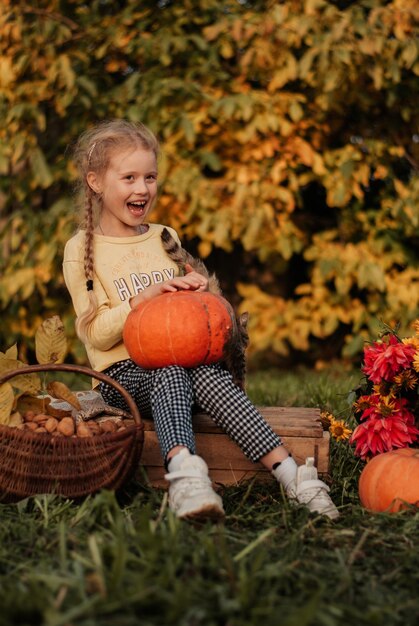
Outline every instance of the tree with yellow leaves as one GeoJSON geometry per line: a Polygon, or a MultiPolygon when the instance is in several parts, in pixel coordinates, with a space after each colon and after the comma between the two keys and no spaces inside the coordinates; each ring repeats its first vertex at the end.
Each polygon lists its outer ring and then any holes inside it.
{"type": "MultiPolygon", "coordinates": [[[[183,236],[187,247],[198,252],[220,276],[226,295],[250,313],[251,352],[261,355],[266,350],[284,356],[357,355],[365,339],[376,335],[379,323],[400,324],[404,333],[419,313],[418,229],[419,225],[419,143],[416,95],[419,75],[418,10],[415,0],[333,2],[324,0],[250,1],[186,0],[182,2],[70,1],[42,0],[37,3],[5,0],[0,9],[0,172],[2,176],[0,191],[0,303],[2,318],[0,345],[7,347],[23,336],[31,340],[42,318],[51,313],[61,315],[71,339],[72,311],[62,294],[61,259],[63,244],[74,228],[73,168],[65,152],[82,130],[99,119],[118,117],[144,121],[162,140],[162,188],[156,218],[173,225],[183,236]],[[233,260],[234,271],[224,263],[227,252],[233,260]]],[[[69,346],[73,359],[85,359],[74,336],[69,346]]]]}

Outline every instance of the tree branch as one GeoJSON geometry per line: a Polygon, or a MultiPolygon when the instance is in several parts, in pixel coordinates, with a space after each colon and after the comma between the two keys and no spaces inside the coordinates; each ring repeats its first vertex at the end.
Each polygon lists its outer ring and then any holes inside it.
{"type": "Polygon", "coordinates": [[[29,8],[24,7],[23,11],[24,13],[33,14],[37,15],[44,18],[48,18],[65,24],[72,30],[79,30],[79,25],[75,22],[69,18],[60,14],[55,12],[51,12],[43,9],[38,9],[33,7],[29,8]]]}

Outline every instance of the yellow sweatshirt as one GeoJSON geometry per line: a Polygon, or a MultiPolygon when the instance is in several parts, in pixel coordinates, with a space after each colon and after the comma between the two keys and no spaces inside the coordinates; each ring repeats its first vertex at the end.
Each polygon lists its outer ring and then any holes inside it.
{"type": "MultiPolygon", "coordinates": [[[[130,358],[122,342],[122,330],[130,309],[129,299],[150,285],[160,283],[179,275],[178,267],[168,256],[163,248],[160,235],[164,226],[150,223],[148,233],[131,237],[111,237],[94,234],[94,274],[93,279],[94,291],[99,303],[97,314],[88,327],[88,342],[85,347],[91,367],[97,371],[102,371],[114,363],[130,358]]],[[[65,245],[63,267],[64,279],[71,296],[77,317],[87,309],[89,301],[84,270],[84,251],[85,231],[81,230],[65,245]]],[[[173,229],[166,227],[177,242],[181,244],[177,234],[173,229]]]]}

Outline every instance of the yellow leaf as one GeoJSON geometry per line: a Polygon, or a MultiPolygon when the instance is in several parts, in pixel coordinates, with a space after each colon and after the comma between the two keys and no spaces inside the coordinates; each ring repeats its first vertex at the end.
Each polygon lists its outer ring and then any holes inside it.
{"type": "Polygon", "coordinates": [[[17,349],[17,344],[14,344],[14,345],[7,349],[4,353],[0,351],[0,360],[3,359],[10,359],[16,361],[17,359],[18,354],[17,349]]]}
{"type": "Polygon", "coordinates": [[[2,288],[9,297],[13,296],[21,289],[21,296],[23,300],[27,298],[32,294],[34,287],[34,279],[35,273],[34,268],[28,267],[26,268],[22,268],[14,271],[9,275],[4,275],[2,279],[2,288]]]}
{"type": "Polygon", "coordinates": [[[6,349],[5,356],[6,358],[13,359],[17,360],[18,352],[17,348],[17,344],[15,344],[12,346],[7,350],[6,349]]]}
{"type": "Polygon", "coordinates": [[[299,350],[308,350],[309,346],[308,340],[310,333],[310,325],[309,321],[301,319],[295,319],[290,330],[289,339],[290,342],[293,347],[299,350]]]}
{"type": "Polygon", "coordinates": [[[419,52],[415,41],[412,39],[407,45],[402,54],[401,57],[405,62],[406,66],[409,68],[413,66],[418,57],[419,52]]]}
{"type": "Polygon", "coordinates": [[[198,246],[198,249],[200,257],[205,258],[210,254],[212,250],[212,246],[211,242],[207,241],[201,241],[198,246]]]}
{"type": "Polygon", "coordinates": [[[359,48],[363,54],[369,55],[371,56],[375,54],[376,50],[375,39],[371,37],[369,38],[365,38],[361,40],[360,41],[358,45],[359,48]]]}
{"type": "Polygon", "coordinates": [[[233,39],[237,42],[238,42],[242,39],[243,35],[243,21],[240,19],[235,19],[233,23],[232,24],[231,31],[233,39]]]}
{"type": "Polygon", "coordinates": [[[65,54],[60,54],[57,60],[57,63],[61,80],[65,87],[70,90],[73,88],[75,82],[76,76],[71,64],[69,56],[65,54]]]}
{"type": "Polygon", "coordinates": [[[310,145],[306,142],[300,138],[296,138],[294,144],[295,142],[295,148],[296,152],[299,156],[303,164],[309,167],[313,165],[314,152],[310,145]]]}
{"type": "Polygon", "coordinates": [[[357,272],[358,282],[358,286],[362,289],[376,289],[381,292],[385,292],[385,275],[382,268],[376,263],[367,261],[360,264],[357,272]]]}
{"type": "Polygon", "coordinates": [[[12,59],[7,57],[0,57],[0,86],[3,88],[7,87],[16,80],[14,69],[12,63],[12,59]]]}
{"type": "Polygon", "coordinates": [[[211,41],[217,38],[218,35],[224,30],[224,26],[225,26],[224,22],[221,22],[216,24],[206,27],[203,29],[203,33],[205,37],[208,41],[211,41]]]}
{"type": "Polygon", "coordinates": [[[292,74],[289,67],[286,66],[276,71],[268,85],[268,91],[271,93],[284,86],[291,79],[296,78],[292,74]]]}
{"type": "Polygon", "coordinates": [[[401,181],[396,178],[394,180],[394,186],[399,197],[403,199],[405,199],[409,196],[409,192],[407,188],[401,181]]]}
{"type": "Polygon", "coordinates": [[[0,386],[0,424],[7,425],[9,424],[12,409],[14,401],[14,395],[12,386],[8,382],[0,386]]]}
{"type": "MultiPolygon", "coordinates": [[[[11,385],[26,393],[37,393],[41,387],[41,383],[38,375],[34,373],[22,374],[14,376],[10,381],[11,385]]],[[[27,365],[21,361],[7,358],[0,354],[0,376],[8,372],[21,369],[27,365]]]]}
{"type": "Polygon", "coordinates": [[[9,358],[4,354],[0,352],[0,375],[2,375],[13,370],[23,367],[26,364],[16,359],[9,358]]]}
{"type": "Polygon", "coordinates": [[[23,423],[23,419],[21,414],[17,411],[11,414],[9,419],[8,426],[11,427],[18,427],[22,425],[23,423]]]}
{"type": "Polygon", "coordinates": [[[372,70],[371,72],[374,83],[374,86],[377,91],[381,90],[382,85],[383,81],[383,69],[380,65],[375,65],[372,70]]]}
{"type": "Polygon", "coordinates": [[[321,176],[325,175],[327,171],[324,165],[324,163],[323,159],[321,155],[317,153],[313,153],[313,163],[312,167],[313,171],[316,175],[321,176]]]}
{"type": "Polygon", "coordinates": [[[12,385],[18,389],[22,392],[30,394],[37,394],[41,389],[42,385],[39,377],[34,372],[29,374],[23,374],[15,376],[11,381],[12,385]]]}
{"type": "Polygon", "coordinates": [[[301,120],[304,115],[304,111],[300,104],[297,101],[293,100],[290,105],[289,112],[291,119],[295,122],[297,122],[301,120]]]}
{"type": "Polygon", "coordinates": [[[39,148],[35,148],[29,153],[29,158],[31,166],[33,173],[34,179],[42,188],[46,188],[50,186],[54,181],[51,171],[44,154],[39,148]]]}
{"type": "Polygon", "coordinates": [[[65,335],[63,323],[57,315],[45,320],[37,330],[35,336],[35,348],[37,361],[41,364],[52,363],[62,363],[67,351],[67,341],[65,335]]]}
{"type": "Polygon", "coordinates": [[[307,15],[314,16],[317,14],[317,10],[323,8],[326,4],[325,0],[305,0],[304,7],[304,13],[307,15]]]}

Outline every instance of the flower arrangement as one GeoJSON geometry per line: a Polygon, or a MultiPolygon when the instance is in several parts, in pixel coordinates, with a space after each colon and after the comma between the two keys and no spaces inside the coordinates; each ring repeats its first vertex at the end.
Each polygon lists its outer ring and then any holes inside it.
{"type": "Polygon", "coordinates": [[[365,375],[365,383],[356,391],[357,399],[353,405],[354,416],[358,424],[351,435],[350,442],[355,445],[355,454],[365,460],[369,459],[381,453],[397,448],[404,447],[419,443],[419,319],[414,324],[415,336],[401,339],[394,330],[387,329],[380,338],[365,347],[362,370],[365,375]]]}

